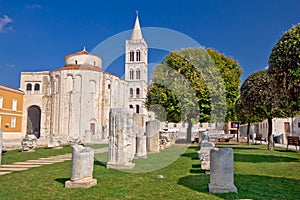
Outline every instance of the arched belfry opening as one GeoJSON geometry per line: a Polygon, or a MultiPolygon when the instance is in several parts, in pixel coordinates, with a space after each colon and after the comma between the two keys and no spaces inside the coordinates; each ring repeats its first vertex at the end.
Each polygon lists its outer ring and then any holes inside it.
{"type": "Polygon", "coordinates": [[[41,110],[39,106],[33,105],[34,106],[30,106],[27,111],[27,134],[35,134],[38,139],[40,137],[40,133],[41,117],[41,110]]]}

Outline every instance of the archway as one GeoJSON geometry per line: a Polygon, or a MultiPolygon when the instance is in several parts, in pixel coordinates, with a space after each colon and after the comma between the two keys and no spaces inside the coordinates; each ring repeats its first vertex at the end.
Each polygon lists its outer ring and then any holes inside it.
{"type": "Polygon", "coordinates": [[[40,133],[41,115],[41,111],[40,107],[33,105],[35,106],[30,106],[27,111],[27,134],[35,134],[38,139],[40,137],[40,133]]]}

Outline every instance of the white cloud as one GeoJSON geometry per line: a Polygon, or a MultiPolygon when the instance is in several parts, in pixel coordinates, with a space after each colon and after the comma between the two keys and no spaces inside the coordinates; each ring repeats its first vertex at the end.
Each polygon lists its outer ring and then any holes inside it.
{"type": "Polygon", "coordinates": [[[29,4],[31,5],[26,5],[26,8],[31,9],[40,9],[43,7],[41,5],[35,4],[29,4]]]}
{"type": "Polygon", "coordinates": [[[7,15],[3,15],[2,19],[0,16],[0,33],[6,31],[4,30],[9,30],[13,29],[8,25],[14,21],[9,17],[7,15]]]}

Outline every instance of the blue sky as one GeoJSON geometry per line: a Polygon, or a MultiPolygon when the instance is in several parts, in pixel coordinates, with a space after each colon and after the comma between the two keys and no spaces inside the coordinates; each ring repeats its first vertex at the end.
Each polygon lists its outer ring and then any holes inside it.
{"type": "MultiPolygon", "coordinates": [[[[91,50],[103,41],[116,34],[133,28],[137,9],[139,12],[139,16],[142,27],[158,27],[171,29],[183,33],[197,41],[201,45],[215,49],[238,60],[243,70],[243,79],[255,71],[266,67],[272,48],[285,31],[300,22],[300,0],[294,0],[205,0],[163,0],[139,1],[135,0],[105,1],[81,1],[45,0],[41,1],[19,0],[0,0],[0,83],[6,85],[19,88],[20,71],[35,71],[54,70],[64,66],[64,55],[80,51],[85,46],[87,50],[91,50]]],[[[107,68],[109,72],[122,76],[124,67],[124,61],[122,57],[107,68]]],[[[167,52],[152,50],[149,56],[149,62],[153,64],[161,61],[167,52]]],[[[106,49],[106,51],[114,51],[114,49],[106,49]]]]}

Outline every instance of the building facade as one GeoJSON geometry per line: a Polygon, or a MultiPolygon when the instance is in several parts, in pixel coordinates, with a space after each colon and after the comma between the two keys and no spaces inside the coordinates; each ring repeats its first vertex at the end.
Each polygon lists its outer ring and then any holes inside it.
{"type": "Polygon", "coordinates": [[[2,129],[3,135],[4,144],[15,141],[19,142],[21,141],[22,133],[22,126],[23,104],[23,98],[24,94],[23,91],[5,86],[4,85],[0,85],[0,124],[2,129]]]}
{"type": "Polygon", "coordinates": [[[117,76],[108,73],[102,70],[102,59],[99,57],[88,52],[85,48],[81,51],[65,56],[65,63],[64,67],[52,71],[34,72],[21,72],[20,89],[24,91],[24,99],[23,136],[27,133],[34,134],[39,138],[46,139],[50,136],[61,136],[64,142],[73,137],[80,137],[82,141],[92,140],[102,142],[106,142],[109,134],[109,112],[111,108],[126,108],[130,109],[134,112],[145,115],[147,114],[144,104],[147,91],[147,45],[142,35],[137,15],[131,39],[126,41],[125,58],[126,56],[125,73],[125,81],[117,76]]]}

